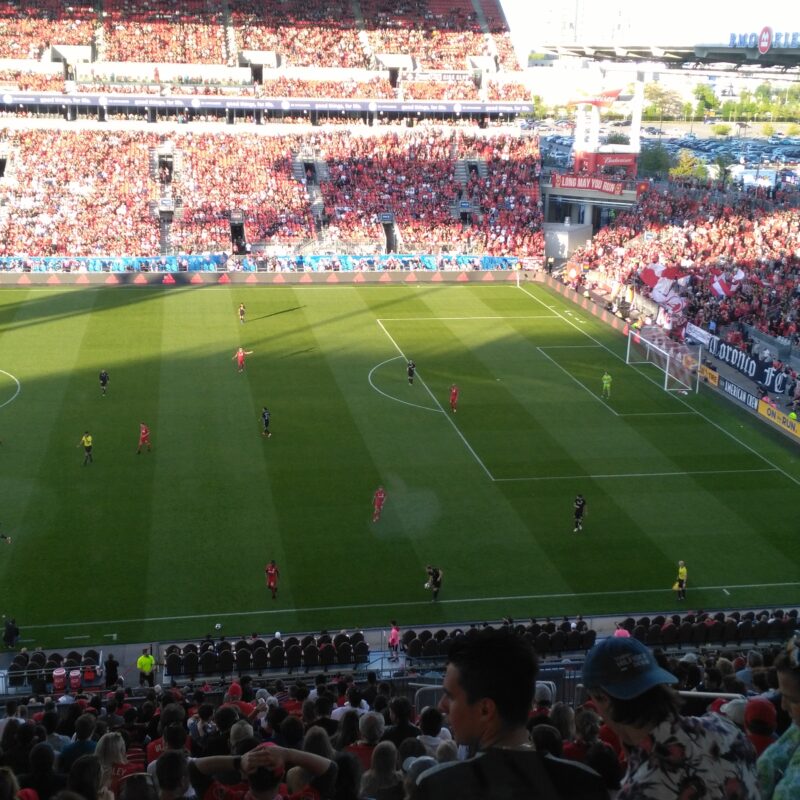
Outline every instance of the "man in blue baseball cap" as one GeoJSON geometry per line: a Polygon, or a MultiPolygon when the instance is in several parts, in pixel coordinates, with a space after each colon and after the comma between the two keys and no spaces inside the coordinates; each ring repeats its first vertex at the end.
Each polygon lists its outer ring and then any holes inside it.
{"type": "Polygon", "coordinates": [[[758,799],[754,751],[742,732],[721,715],[710,714],[700,717],[686,717],[679,714],[680,698],[672,687],[679,679],[660,665],[649,648],[634,638],[609,637],[597,643],[588,653],[583,668],[582,682],[594,706],[626,748],[628,768],[616,800],[628,800],[646,796],[650,800],[672,800],[680,796],[713,797],[735,796],[741,800],[758,799]]]}

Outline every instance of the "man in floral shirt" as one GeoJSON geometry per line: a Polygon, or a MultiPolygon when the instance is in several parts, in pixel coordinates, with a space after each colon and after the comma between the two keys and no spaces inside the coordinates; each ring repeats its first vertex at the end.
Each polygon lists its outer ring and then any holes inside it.
{"type": "Polygon", "coordinates": [[[637,639],[610,637],[601,641],[588,653],[583,670],[583,683],[600,714],[622,742],[626,750],[628,767],[616,800],[671,800],[687,798],[754,800],[759,799],[754,750],[744,734],[730,721],[719,715],[711,714],[701,717],[684,717],[679,712],[679,697],[669,685],[679,682],[676,677],[658,665],[651,651],[637,639]]]}

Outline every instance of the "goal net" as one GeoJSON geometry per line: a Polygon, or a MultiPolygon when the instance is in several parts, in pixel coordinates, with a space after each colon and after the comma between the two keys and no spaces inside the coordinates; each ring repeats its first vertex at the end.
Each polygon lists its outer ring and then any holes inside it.
{"type": "Polygon", "coordinates": [[[699,367],[701,363],[701,346],[684,344],[670,339],[662,328],[655,326],[646,326],[639,330],[630,330],[628,336],[626,364],[652,364],[660,370],[663,376],[663,388],[667,391],[697,392],[699,388],[699,367]]]}

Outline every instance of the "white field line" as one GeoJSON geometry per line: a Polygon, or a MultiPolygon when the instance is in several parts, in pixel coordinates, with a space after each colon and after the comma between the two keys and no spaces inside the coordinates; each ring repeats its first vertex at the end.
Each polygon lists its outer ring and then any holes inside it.
{"type": "MultiPolygon", "coordinates": [[[[697,415],[741,446],[755,455],[761,460],[799,486],[800,480],[779,467],[760,453],[754,448],[741,440],[706,415],[694,408],[680,397],[675,396],[676,400],[697,415]]],[[[576,325],[557,311],[553,312],[568,324],[600,346],[616,358],[624,363],[625,359],[576,325]]],[[[549,308],[545,303],[521,285],[520,290],[544,307],[549,308]]],[[[637,372],[655,385],[661,388],[660,384],[636,367],[631,365],[637,372]]]]}
{"type": "Polygon", "coordinates": [[[494,478],[494,482],[523,482],[569,480],[588,480],[638,478],[661,477],[676,477],[729,474],[745,474],[775,472],[775,468],[763,468],[759,469],[742,469],[659,472],[583,475],[561,476],[546,476],[494,478]]]}
{"type": "Polygon", "coordinates": [[[442,412],[442,407],[436,408],[409,402],[389,394],[380,389],[372,380],[373,373],[382,366],[393,361],[402,359],[404,357],[399,355],[386,360],[378,364],[371,369],[368,375],[368,381],[371,387],[377,392],[390,400],[423,410],[430,411],[437,413],[442,412]]]}
{"type": "Polygon", "coordinates": [[[591,396],[599,402],[615,416],[619,416],[619,413],[614,409],[604,402],[604,400],[593,392],[583,383],[570,372],[547,354],[541,347],[537,347],[537,350],[549,361],[571,379],[580,386],[591,396]]]}
{"type": "Polygon", "coordinates": [[[15,376],[8,372],[4,370],[0,369],[0,373],[5,375],[9,377],[16,385],[16,390],[12,397],[11,397],[0,405],[0,409],[8,405],[16,399],[19,394],[21,390],[21,385],[19,380],[15,376]]]}
{"type": "MultiPolygon", "coordinates": [[[[465,446],[490,480],[494,480],[493,476],[465,437],[450,417],[444,410],[436,396],[424,381],[417,371],[417,378],[430,396],[437,407],[445,416],[465,446]]],[[[400,347],[386,329],[382,321],[379,319],[376,321],[402,358],[408,360],[400,347]]]]}
{"type": "MultiPolygon", "coordinates": [[[[329,605],[316,607],[242,611],[154,617],[51,623],[39,625],[25,625],[26,630],[40,630],[57,628],[131,624],[193,620],[211,620],[235,617],[252,617],[304,613],[408,607],[431,607],[430,597],[423,600],[416,601],[345,605],[329,605]]],[[[566,598],[577,599],[591,597],[640,595],[649,594],[673,594],[669,588],[659,587],[652,589],[617,590],[577,593],[569,592],[541,594],[498,596],[477,598],[439,599],[436,603],[451,605],[514,601],[542,600],[555,599],[561,600],[566,598]]],[[[800,586],[798,581],[731,585],[692,586],[692,591],[725,591],[759,588],[765,589],[800,586]]],[[[86,636],[66,638],[88,638],[86,636]]]]}
{"type": "Polygon", "coordinates": [[[690,411],[679,411],[677,412],[635,412],[619,413],[618,416],[623,417],[655,416],[694,416],[696,412],[690,411]]]}
{"type": "Polygon", "coordinates": [[[491,316],[466,316],[444,317],[412,317],[390,318],[380,318],[380,321],[400,322],[405,321],[451,321],[494,320],[507,320],[530,319],[555,319],[558,317],[554,314],[548,314],[546,315],[503,316],[499,315],[491,316]]]}

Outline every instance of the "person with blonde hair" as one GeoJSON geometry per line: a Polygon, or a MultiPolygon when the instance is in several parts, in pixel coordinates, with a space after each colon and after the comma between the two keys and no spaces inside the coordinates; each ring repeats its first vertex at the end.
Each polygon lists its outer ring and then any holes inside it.
{"type": "Polygon", "coordinates": [[[100,762],[101,768],[101,784],[111,790],[118,798],[121,791],[121,783],[124,778],[133,773],[140,771],[137,766],[128,762],[126,744],[122,735],[118,732],[110,732],[102,735],[98,741],[94,753],[100,762]]]}

